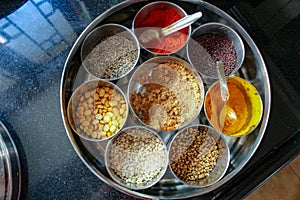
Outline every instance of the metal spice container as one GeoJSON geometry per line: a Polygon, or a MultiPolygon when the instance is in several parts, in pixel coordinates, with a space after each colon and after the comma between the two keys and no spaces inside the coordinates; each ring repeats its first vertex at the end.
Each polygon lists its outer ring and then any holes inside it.
{"type": "Polygon", "coordinates": [[[215,128],[224,134],[230,136],[235,136],[237,137],[249,134],[257,127],[262,117],[263,111],[263,106],[261,98],[255,86],[250,82],[246,80],[239,77],[228,77],[227,80],[228,89],[230,94],[230,99],[226,102],[223,101],[220,94],[220,89],[219,82],[215,82],[208,90],[205,97],[204,110],[207,118],[210,124],[215,128]]]}
{"type": "Polygon", "coordinates": [[[130,30],[124,26],[117,24],[105,24],[95,29],[90,33],[88,34],[83,43],[81,49],[81,58],[83,65],[88,72],[94,76],[101,79],[112,80],[117,80],[127,75],[134,68],[138,61],[140,52],[138,41],[134,34],[130,30]]]}
{"type": "Polygon", "coordinates": [[[105,153],[105,161],[106,167],[111,177],[119,184],[135,190],[148,188],[158,182],[164,174],[168,166],[167,147],[159,136],[154,132],[144,127],[132,126],[124,129],[111,140],[107,145],[105,153]]]}
{"type": "MultiPolygon", "coordinates": [[[[76,152],[86,165],[99,179],[115,189],[135,197],[154,199],[166,199],[175,198],[179,199],[188,198],[196,198],[220,189],[237,176],[240,171],[250,160],[258,148],[261,142],[265,132],[270,112],[270,85],[268,75],[265,64],[259,50],[249,35],[239,24],[223,11],[215,6],[204,1],[180,2],[182,8],[191,12],[197,10],[201,10],[206,16],[201,19],[202,24],[213,21],[229,25],[241,35],[247,51],[247,66],[243,65],[239,75],[246,77],[251,73],[251,82],[254,82],[262,98],[264,107],[262,121],[258,125],[253,134],[242,137],[227,137],[231,152],[231,165],[230,170],[221,180],[210,186],[205,188],[199,188],[181,184],[177,178],[172,174],[166,173],[158,183],[144,190],[134,191],[125,187],[112,179],[105,168],[104,151],[106,142],[89,142],[77,137],[76,133],[72,130],[67,118],[67,106],[71,91],[80,84],[93,78],[83,67],[82,63],[78,57],[80,54],[80,49],[86,36],[96,27],[98,27],[108,22],[121,23],[127,26],[131,24],[135,13],[144,5],[148,4],[150,1],[125,1],[122,3],[113,7],[95,19],[83,32],[76,41],[66,61],[62,75],[60,91],[60,99],[62,115],[66,131],[72,145],[76,152]]],[[[202,115],[196,118],[202,121],[206,121],[202,115]]],[[[140,92],[144,90],[138,83],[136,89],[140,88],[140,92]]],[[[166,134],[163,132],[160,136],[169,135],[175,136],[172,134],[166,134]]],[[[124,76],[125,80],[130,76],[124,76]]],[[[165,141],[169,142],[168,137],[165,141]]],[[[222,157],[218,156],[218,160],[222,157]]]]}
{"type": "Polygon", "coordinates": [[[170,56],[162,56],[150,59],[137,68],[130,80],[127,93],[131,109],[138,120],[145,125],[158,130],[169,131],[176,130],[185,126],[195,119],[202,107],[204,98],[204,88],[203,83],[200,77],[197,73],[188,63],[181,59],[170,56]]]}
{"type": "MultiPolygon", "coordinates": [[[[159,27],[164,28],[184,17],[188,14],[181,7],[176,4],[171,2],[162,1],[158,1],[149,3],[140,9],[136,14],[132,22],[132,29],[135,34],[138,38],[146,30],[150,28],[148,27],[155,28],[159,27]]],[[[140,44],[142,48],[152,55],[169,55],[174,53],[178,53],[180,50],[184,48],[190,36],[192,28],[189,26],[164,37],[161,41],[152,41],[148,43],[144,43],[140,40],[140,44]]]]}
{"type": "Polygon", "coordinates": [[[202,25],[195,29],[192,34],[187,46],[187,52],[188,58],[190,62],[197,70],[199,72],[206,83],[212,83],[218,79],[216,67],[216,62],[221,60],[224,64],[224,71],[227,76],[231,75],[237,72],[242,65],[244,59],[245,53],[244,45],[242,40],[238,34],[230,27],[226,25],[220,23],[214,22],[210,22],[202,25]]]}
{"type": "MultiPolygon", "coordinates": [[[[208,67],[203,67],[206,66],[200,63],[197,63],[202,61],[202,59],[199,59],[200,52],[196,57],[190,57],[190,58],[194,64],[195,62],[201,69],[202,73],[207,75],[210,76],[215,76],[216,72],[215,68],[216,64],[217,61],[221,61],[224,63],[224,67],[225,75],[228,75],[234,70],[236,62],[236,53],[233,44],[230,40],[230,39],[223,35],[216,33],[206,33],[195,38],[195,41],[199,43],[208,53],[213,61],[213,62],[212,66],[208,67]]],[[[197,48],[194,49],[197,50],[197,48]]]]}
{"type": "Polygon", "coordinates": [[[195,126],[190,126],[177,133],[171,142],[169,148],[169,163],[171,170],[175,177],[176,177],[185,184],[195,187],[205,187],[213,184],[221,179],[225,173],[228,167],[230,158],[229,155],[229,150],[226,142],[222,135],[214,129],[205,125],[193,125],[195,126]]]}
{"type": "Polygon", "coordinates": [[[100,141],[105,140],[110,138],[120,130],[124,125],[127,119],[128,115],[128,104],[124,94],[117,86],[110,82],[105,81],[96,79],[98,80],[94,80],[88,81],[81,85],[75,90],[70,99],[68,105],[68,119],[73,130],[81,137],[88,140],[95,141],[100,141]]]}

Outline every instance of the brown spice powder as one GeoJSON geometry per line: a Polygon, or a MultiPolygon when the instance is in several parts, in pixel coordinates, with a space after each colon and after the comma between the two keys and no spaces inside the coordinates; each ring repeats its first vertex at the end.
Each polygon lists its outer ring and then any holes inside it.
{"type": "Polygon", "coordinates": [[[144,86],[143,92],[133,92],[130,96],[130,101],[134,111],[145,124],[149,125],[158,130],[172,130],[177,129],[187,120],[191,119],[197,112],[201,103],[201,98],[203,91],[200,90],[195,78],[191,72],[187,70],[185,66],[174,62],[166,62],[154,67],[151,71],[141,74],[140,83],[144,86]],[[147,75],[151,72],[151,76],[147,75]]]}

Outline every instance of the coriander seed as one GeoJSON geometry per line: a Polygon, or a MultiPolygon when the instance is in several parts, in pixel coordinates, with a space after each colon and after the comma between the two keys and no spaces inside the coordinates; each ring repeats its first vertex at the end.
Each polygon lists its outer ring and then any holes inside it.
{"type": "Polygon", "coordinates": [[[184,130],[178,134],[172,142],[169,153],[170,165],[172,170],[175,175],[185,183],[196,184],[198,180],[202,179],[208,176],[215,166],[220,153],[219,152],[218,144],[213,137],[208,134],[208,127],[198,126],[200,127],[190,127],[184,130]]]}

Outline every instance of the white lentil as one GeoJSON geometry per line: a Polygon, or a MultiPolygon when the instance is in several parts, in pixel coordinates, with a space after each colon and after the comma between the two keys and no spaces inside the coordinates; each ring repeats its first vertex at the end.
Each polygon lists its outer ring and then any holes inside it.
{"type": "Polygon", "coordinates": [[[164,169],[167,163],[167,156],[166,149],[162,141],[156,136],[147,129],[139,128],[130,128],[124,131],[123,131],[113,139],[109,148],[108,153],[109,166],[119,178],[130,185],[132,184],[138,187],[147,184],[152,181],[159,176],[160,172],[164,169]]]}

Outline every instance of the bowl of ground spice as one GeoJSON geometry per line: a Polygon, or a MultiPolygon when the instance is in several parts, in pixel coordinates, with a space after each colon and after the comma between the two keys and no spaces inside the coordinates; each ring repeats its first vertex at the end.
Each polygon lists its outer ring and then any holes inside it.
{"type": "Polygon", "coordinates": [[[116,24],[106,24],[96,28],[86,36],[82,45],[81,50],[81,57],[82,63],[86,70],[95,77],[111,81],[119,79],[129,74],[136,65],[139,59],[140,49],[138,41],[134,34],[126,27],[122,25],[116,24]]]}
{"type": "MultiPolygon", "coordinates": [[[[132,24],[132,28],[134,32],[138,39],[143,32],[149,29],[165,28],[173,23],[186,16],[187,16],[186,12],[179,6],[173,3],[169,2],[161,1],[150,3],[141,8],[135,16],[132,24]]],[[[139,40],[141,47],[147,51],[153,54],[158,55],[168,55],[177,52],[185,46],[187,42],[191,32],[191,26],[182,29],[164,37],[161,41],[157,40],[152,40],[146,43],[139,40]]]]}
{"type": "Polygon", "coordinates": [[[176,177],[185,184],[194,187],[207,187],[219,181],[225,174],[229,165],[230,157],[229,149],[224,137],[218,131],[211,127],[206,125],[191,125],[178,132],[170,143],[169,148],[169,163],[171,170],[175,177],[176,177]]]}
{"type": "Polygon", "coordinates": [[[205,99],[205,103],[204,107],[205,113],[210,124],[215,128],[224,134],[230,136],[242,136],[251,133],[258,125],[261,119],[263,111],[263,106],[261,98],[259,93],[254,86],[248,81],[239,77],[228,77],[226,79],[229,92],[229,97],[228,101],[224,102],[221,97],[220,91],[220,87],[219,82],[215,82],[209,89],[206,94],[205,99]]]}
{"type": "Polygon", "coordinates": [[[158,134],[151,130],[145,127],[135,126],[127,127],[120,132],[107,144],[105,154],[105,163],[107,170],[114,181],[121,185],[131,189],[138,190],[147,188],[157,183],[165,173],[168,166],[168,154],[166,146],[158,134]]]}
{"type": "Polygon", "coordinates": [[[120,88],[114,84],[110,82],[103,80],[98,80],[94,80],[88,81],[79,86],[73,93],[69,101],[67,110],[68,118],[71,128],[81,137],[88,140],[93,141],[102,141],[106,140],[110,138],[120,130],[124,125],[127,119],[128,115],[128,105],[127,100],[124,94],[120,88]]]}
{"type": "Polygon", "coordinates": [[[135,119],[139,122],[158,131],[171,131],[176,130],[185,126],[192,122],[198,115],[203,105],[204,97],[204,87],[201,77],[189,63],[179,58],[171,56],[159,56],[148,60],[138,67],[133,74],[129,82],[127,96],[131,110],[133,114],[133,119],[135,119]]]}
{"type": "Polygon", "coordinates": [[[218,78],[216,65],[217,61],[222,61],[224,65],[224,71],[226,76],[229,76],[237,72],[242,65],[244,59],[245,53],[244,45],[242,40],[236,31],[227,25],[215,22],[207,23],[200,26],[194,30],[188,43],[187,48],[188,53],[188,58],[191,63],[203,77],[204,81],[210,83],[216,81],[218,78]]]}

